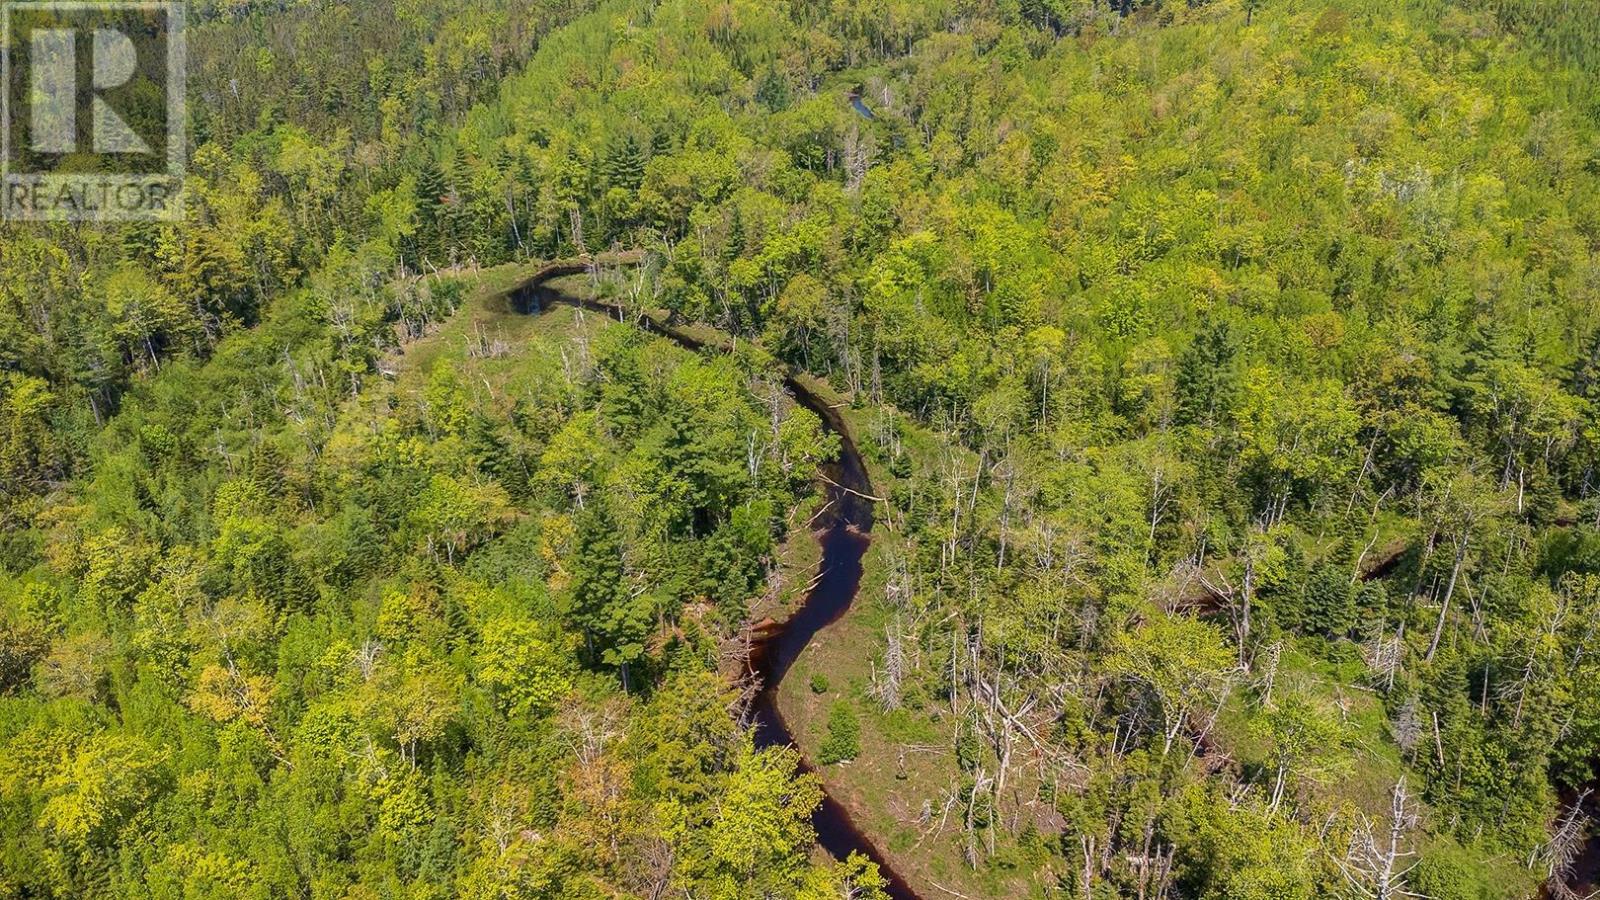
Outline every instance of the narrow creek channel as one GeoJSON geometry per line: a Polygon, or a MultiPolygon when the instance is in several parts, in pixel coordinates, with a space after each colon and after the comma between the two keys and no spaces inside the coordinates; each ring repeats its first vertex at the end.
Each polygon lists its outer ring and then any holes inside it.
{"type": "MultiPolygon", "coordinates": [[[[863,460],[842,415],[795,377],[785,373],[784,386],[796,402],[817,414],[827,428],[841,438],[841,457],[824,467],[827,508],[813,531],[822,548],[821,574],[801,605],[787,621],[759,636],[752,650],[751,665],[763,685],[753,707],[758,746],[796,746],[793,736],[778,703],[779,687],[791,667],[817,634],[843,616],[857,596],[873,523],[872,485],[863,460]]],[[[848,810],[824,787],[823,801],[813,816],[819,844],[838,860],[858,851],[878,864],[891,900],[919,900],[907,881],[890,867],[872,840],[851,820],[848,810]]],[[[589,263],[563,262],[548,265],[507,293],[510,304],[518,313],[537,314],[554,305],[578,306],[615,319],[622,318],[617,307],[560,290],[548,283],[555,279],[589,272],[589,263]]],[[[1569,887],[1586,897],[1600,882],[1600,834],[1587,840],[1572,871],[1569,887]]],[[[704,343],[684,331],[643,318],[634,324],[694,351],[704,350],[704,343]]],[[[1397,560],[1399,552],[1390,552],[1363,577],[1383,577],[1397,560]]],[[[802,759],[803,770],[816,772],[809,760],[802,759]]],[[[1563,797],[1563,812],[1573,800],[1563,797]]],[[[623,262],[637,261],[632,253],[623,262]]]]}
{"type": "MultiPolygon", "coordinates": [[[[778,706],[778,690],[790,668],[821,631],[845,615],[861,587],[862,561],[872,540],[872,480],[843,416],[797,379],[786,373],[783,387],[796,402],[811,411],[840,439],[840,458],[824,466],[828,506],[813,532],[822,547],[822,574],[793,616],[756,639],[749,663],[762,681],[762,690],[755,700],[755,740],[758,746],[795,746],[794,735],[778,706]]],[[[887,862],[870,838],[850,819],[850,813],[823,785],[821,806],[812,814],[819,845],[840,860],[855,852],[870,858],[888,883],[886,893],[894,900],[918,900],[917,893],[887,862]]],[[[622,316],[619,308],[552,287],[552,279],[589,272],[589,263],[568,263],[548,265],[506,293],[513,310],[534,316],[553,306],[575,306],[619,320],[622,316]]],[[[1587,839],[1567,883],[1581,895],[1589,895],[1600,882],[1600,833],[1587,839]]],[[[704,344],[684,331],[644,318],[634,324],[692,351],[704,350],[704,344]]],[[[1399,552],[1388,552],[1363,578],[1380,578],[1398,561],[1399,552]]],[[[801,759],[802,770],[816,772],[811,762],[801,759]]],[[[634,264],[638,255],[625,255],[623,264],[634,264]]],[[[1563,797],[1563,812],[1574,800],[1563,797]]]]}
{"type": "MultiPolygon", "coordinates": [[[[752,649],[751,666],[763,685],[753,709],[757,746],[797,746],[778,703],[779,686],[795,661],[821,630],[838,620],[851,607],[859,589],[873,522],[872,488],[866,467],[849,429],[840,413],[789,373],[784,375],[784,387],[795,401],[818,415],[826,428],[840,437],[841,457],[824,467],[827,508],[813,528],[822,549],[821,574],[791,618],[759,637],[752,649]]],[[[891,868],[872,840],[852,821],[846,807],[824,788],[823,801],[812,816],[819,845],[839,860],[857,851],[875,862],[887,883],[886,893],[894,900],[917,900],[917,895],[903,878],[891,868]]],[[[517,312],[537,315],[553,305],[575,306],[616,318],[619,312],[614,306],[562,291],[549,283],[555,279],[589,271],[585,263],[558,263],[547,266],[508,293],[510,304],[517,312]]],[[[643,318],[635,324],[694,351],[703,350],[703,342],[674,327],[643,318]]],[[[809,760],[802,759],[803,770],[816,772],[809,760]]]]}

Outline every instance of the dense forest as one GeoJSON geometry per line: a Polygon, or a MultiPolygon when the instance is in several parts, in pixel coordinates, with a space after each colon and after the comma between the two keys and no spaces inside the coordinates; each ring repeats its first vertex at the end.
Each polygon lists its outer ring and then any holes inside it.
{"type": "Polygon", "coordinates": [[[0,898],[884,898],[1564,898],[1593,891],[1600,854],[1600,398],[1600,11],[1578,0],[382,0],[354,4],[201,0],[189,10],[191,152],[184,219],[162,224],[0,225],[0,898]],[[858,447],[871,473],[874,525],[857,602],[772,687],[798,746],[769,745],[753,728],[752,635],[796,610],[821,575],[813,526],[830,506],[828,464],[858,447]],[[594,303],[524,315],[514,289],[557,258],[593,261],[561,290],[594,303]],[[821,852],[813,814],[827,792],[869,840],[873,856],[821,852]],[[793,372],[830,390],[852,442],[783,390],[793,372]],[[696,329],[698,351],[654,333],[665,321],[696,329]]]}

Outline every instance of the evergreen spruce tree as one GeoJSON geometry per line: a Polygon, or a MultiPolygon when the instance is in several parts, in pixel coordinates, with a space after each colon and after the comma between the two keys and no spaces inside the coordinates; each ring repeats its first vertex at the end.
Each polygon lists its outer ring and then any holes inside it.
{"type": "Polygon", "coordinates": [[[613,140],[607,149],[602,161],[601,172],[608,187],[619,188],[630,191],[636,190],[643,181],[646,159],[638,140],[631,134],[626,134],[619,140],[613,140]]]}

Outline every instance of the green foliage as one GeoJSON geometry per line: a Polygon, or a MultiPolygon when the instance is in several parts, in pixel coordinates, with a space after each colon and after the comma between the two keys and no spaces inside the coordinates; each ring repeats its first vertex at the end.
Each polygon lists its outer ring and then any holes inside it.
{"type": "Polygon", "coordinates": [[[1154,695],[1165,723],[1162,733],[1163,753],[1170,752],[1189,714],[1214,700],[1221,690],[1232,660],[1218,630],[1206,624],[1186,618],[1157,615],[1134,630],[1119,634],[1114,640],[1114,650],[1105,662],[1108,672],[1137,682],[1154,695]]]}
{"type": "Polygon", "coordinates": [[[1300,627],[1308,632],[1334,637],[1344,637],[1350,633],[1356,621],[1356,591],[1347,572],[1338,566],[1325,565],[1313,570],[1305,587],[1305,597],[1302,609],[1300,627]]]}
{"type": "Polygon", "coordinates": [[[508,710],[522,715],[547,713],[555,708],[572,687],[571,677],[563,670],[562,648],[547,641],[536,623],[500,618],[487,623],[483,630],[478,673],[480,679],[495,690],[496,695],[508,710]]]}
{"type": "MultiPolygon", "coordinates": [[[[834,770],[851,784],[894,769],[905,810],[929,804],[908,852],[966,895],[1312,897],[1350,890],[1348,848],[1396,814],[1382,796],[1405,775],[1421,797],[1399,831],[1421,860],[1403,886],[1438,897],[1532,895],[1531,874],[1482,861],[1536,858],[1565,790],[1592,782],[1600,738],[1597,441],[1600,199],[1592,10],[1526,0],[915,3],[415,3],[196,4],[191,196],[181,224],[5,230],[0,295],[0,893],[34,896],[872,897],[882,887],[870,864],[809,862],[817,787],[786,750],[756,750],[728,712],[742,708],[715,664],[769,580],[784,540],[827,518],[815,484],[843,443],[780,391],[787,366],[814,374],[874,464],[876,567],[845,628],[860,670],[838,671],[934,752],[834,770]],[[528,327],[476,294],[514,275],[487,267],[607,248],[644,249],[644,265],[582,280],[603,298],[720,328],[737,353],[688,355],[591,314],[528,327]]],[[[855,698],[829,704],[817,759],[837,763],[897,742],[861,744],[855,698]]]]}
{"type": "Polygon", "coordinates": [[[1319,874],[1313,867],[1312,843],[1290,826],[1255,808],[1231,808],[1224,798],[1196,786],[1179,797],[1165,826],[1182,853],[1180,883],[1197,898],[1309,898],[1318,895],[1319,874]]]}
{"type": "Polygon", "coordinates": [[[1238,351],[1236,334],[1226,319],[1219,319],[1200,332],[1179,359],[1179,366],[1175,381],[1178,421],[1184,424],[1214,426],[1228,422],[1239,399],[1241,387],[1241,374],[1238,370],[1238,351]]]}
{"type": "Polygon", "coordinates": [[[852,705],[847,700],[840,700],[830,704],[826,724],[826,735],[818,752],[818,761],[825,766],[853,760],[860,755],[860,721],[852,705]]]}
{"type": "Polygon", "coordinates": [[[1415,890],[1437,900],[1479,900],[1490,895],[1473,877],[1464,853],[1459,848],[1441,847],[1426,854],[1416,863],[1412,881],[1415,890]]]}
{"type": "Polygon", "coordinates": [[[160,755],[139,739],[105,732],[85,739],[54,771],[46,775],[40,785],[46,799],[39,813],[38,823],[50,839],[67,848],[81,851],[108,846],[121,822],[139,813],[157,786],[162,761],[160,755]]]}

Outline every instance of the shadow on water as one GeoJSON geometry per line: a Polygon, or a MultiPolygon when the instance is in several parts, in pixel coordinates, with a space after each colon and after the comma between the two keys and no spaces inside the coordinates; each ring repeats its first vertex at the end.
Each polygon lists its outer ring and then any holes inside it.
{"type": "MultiPolygon", "coordinates": [[[[873,522],[872,487],[862,457],[841,414],[792,375],[784,375],[785,388],[796,401],[819,416],[826,428],[840,437],[841,458],[825,466],[827,507],[813,531],[822,547],[821,574],[798,610],[783,624],[759,638],[752,649],[751,666],[763,686],[753,706],[756,743],[762,747],[796,745],[778,705],[778,688],[789,669],[818,633],[841,617],[852,605],[860,585],[873,522]]],[[[824,789],[823,801],[812,817],[820,845],[838,860],[859,852],[875,862],[888,885],[886,891],[893,900],[917,900],[917,895],[903,878],[889,867],[874,843],[854,824],[844,806],[824,789]]],[[[576,306],[617,318],[618,310],[610,305],[557,290],[548,281],[589,271],[585,263],[558,263],[545,268],[508,294],[512,307],[521,314],[538,314],[553,305],[576,306]]],[[[704,342],[672,326],[642,318],[636,325],[693,350],[703,349],[704,342]]],[[[809,761],[802,759],[802,770],[816,772],[809,761]]]]}

